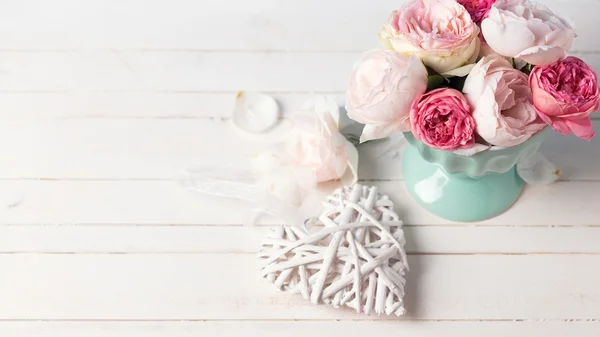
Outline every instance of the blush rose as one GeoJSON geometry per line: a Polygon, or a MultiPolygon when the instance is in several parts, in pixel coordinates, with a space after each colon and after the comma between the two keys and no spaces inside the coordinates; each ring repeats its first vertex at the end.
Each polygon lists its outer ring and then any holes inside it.
{"type": "Polygon", "coordinates": [[[346,109],[350,118],[365,125],[361,138],[362,141],[385,138],[393,133],[410,130],[409,119],[410,108],[413,101],[425,92],[427,88],[427,70],[420,60],[414,56],[410,57],[386,50],[373,50],[364,54],[357,64],[352,74],[347,92],[346,103],[346,109]]]}
{"type": "Polygon", "coordinates": [[[532,101],[532,93],[529,87],[527,75],[516,69],[505,59],[498,56],[483,57],[476,65],[468,76],[463,87],[463,91],[473,108],[473,115],[477,124],[477,132],[479,136],[492,145],[503,147],[510,147],[523,143],[536,133],[544,128],[544,124],[538,117],[532,101]]]}

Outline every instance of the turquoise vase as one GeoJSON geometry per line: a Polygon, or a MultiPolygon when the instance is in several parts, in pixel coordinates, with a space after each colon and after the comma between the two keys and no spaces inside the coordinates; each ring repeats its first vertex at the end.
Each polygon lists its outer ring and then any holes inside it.
{"type": "Polygon", "coordinates": [[[466,222],[480,221],[497,216],[509,208],[518,198],[523,188],[524,183],[516,172],[516,166],[520,161],[533,155],[540,148],[545,132],[541,132],[520,145],[508,148],[496,149],[481,152],[469,157],[456,155],[452,152],[433,149],[416,138],[408,131],[405,135],[410,144],[404,153],[402,163],[403,176],[406,187],[413,198],[430,212],[447,220],[466,222]]]}

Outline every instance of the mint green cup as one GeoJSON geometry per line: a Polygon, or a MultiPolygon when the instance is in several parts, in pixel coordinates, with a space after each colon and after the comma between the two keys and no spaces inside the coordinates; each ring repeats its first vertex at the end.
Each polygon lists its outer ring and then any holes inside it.
{"type": "Polygon", "coordinates": [[[513,205],[522,191],[524,183],[516,172],[516,165],[521,161],[533,155],[540,148],[546,131],[542,131],[523,143],[514,147],[484,151],[469,157],[457,155],[451,152],[434,149],[417,140],[410,132],[404,134],[410,144],[403,155],[402,164],[403,176],[406,187],[412,197],[429,212],[448,220],[463,222],[473,222],[492,218],[502,213],[513,205]]]}

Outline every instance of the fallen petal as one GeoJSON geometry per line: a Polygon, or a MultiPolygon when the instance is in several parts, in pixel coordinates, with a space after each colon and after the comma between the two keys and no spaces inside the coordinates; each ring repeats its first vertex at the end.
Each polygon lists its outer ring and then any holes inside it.
{"type": "Polygon", "coordinates": [[[522,162],[517,165],[517,171],[520,177],[528,184],[543,185],[550,184],[558,180],[561,174],[561,170],[545,158],[542,154],[538,152],[531,157],[522,161],[522,162]]]}
{"type": "Polygon", "coordinates": [[[486,151],[491,147],[486,145],[476,143],[472,148],[455,150],[454,154],[461,156],[472,156],[480,152],[486,151]]]}
{"type": "Polygon", "coordinates": [[[264,94],[258,93],[239,92],[236,97],[236,101],[232,116],[233,122],[237,127],[245,131],[253,133],[262,133],[272,128],[277,123],[279,116],[279,108],[275,100],[270,96],[264,94]]]}

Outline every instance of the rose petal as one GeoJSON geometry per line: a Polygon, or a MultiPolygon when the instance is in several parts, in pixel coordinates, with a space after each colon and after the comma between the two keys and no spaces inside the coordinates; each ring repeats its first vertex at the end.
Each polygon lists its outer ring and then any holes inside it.
{"type": "Polygon", "coordinates": [[[322,125],[327,129],[333,128],[334,129],[339,129],[340,111],[338,104],[332,96],[328,95],[314,95],[305,101],[299,111],[302,112],[315,113],[322,125]]]}
{"type": "Polygon", "coordinates": [[[401,132],[410,131],[410,120],[407,118],[403,120],[395,123],[381,125],[377,125],[369,124],[364,126],[363,132],[360,139],[361,143],[372,140],[381,139],[389,136],[394,133],[401,132]]]}
{"type": "Polygon", "coordinates": [[[486,151],[491,148],[490,147],[489,145],[479,144],[480,143],[475,143],[473,147],[471,148],[455,150],[453,153],[460,156],[472,156],[478,153],[485,151],[486,151]]]}
{"type": "Polygon", "coordinates": [[[589,117],[579,119],[567,119],[565,122],[568,128],[578,137],[588,141],[593,138],[595,134],[591,120],[589,117]]]}
{"type": "Polygon", "coordinates": [[[239,92],[237,95],[234,109],[232,115],[233,124],[237,127],[245,131],[255,133],[262,133],[272,128],[278,122],[279,114],[279,108],[275,100],[271,97],[267,95],[259,93],[255,93],[239,92]]]}
{"type": "Polygon", "coordinates": [[[529,63],[535,65],[544,65],[552,63],[561,59],[566,56],[566,52],[563,48],[555,46],[533,46],[535,47],[528,48],[517,54],[516,57],[520,58],[529,63]]]}
{"type": "Polygon", "coordinates": [[[535,65],[552,63],[567,54],[571,47],[573,40],[576,36],[575,31],[569,23],[555,14],[546,7],[534,1],[526,0],[499,0],[494,3],[487,18],[482,23],[483,36],[488,44],[500,55],[513,58],[517,57],[535,65]]]}
{"type": "MultiPolygon", "coordinates": [[[[502,24],[490,19],[487,19],[482,22],[482,28],[483,34],[489,46],[500,55],[505,56],[513,57],[523,50],[529,48],[535,41],[535,36],[522,22],[509,21],[502,24]],[[515,37],[510,42],[504,37],[511,36],[515,37]]],[[[496,8],[492,8],[491,13],[498,11],[496,8]]]]}
{"type": "Polygon", "coordinates": [[[474,68],[475,64],[469,64],[464,66],[463,66],[447,72],[442,73],[441,75],[445,77],[463,77],[468,75],[471,71],[474,68]]]}
{"type": "Polygon", "coordinates": [[[545,185],[553,183],[560,177],[561,171],[554,165],[544,157],[541,153],[537,152],[532,156],[520,162],[517,166],[517,171],[519,175],[526,183],[538,185],[541,184],[545,185]]]}

